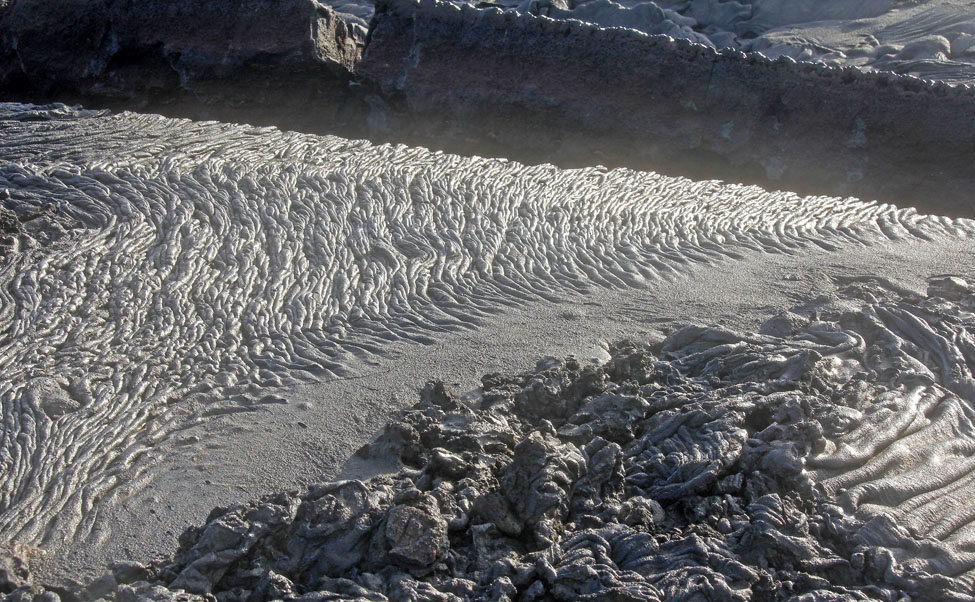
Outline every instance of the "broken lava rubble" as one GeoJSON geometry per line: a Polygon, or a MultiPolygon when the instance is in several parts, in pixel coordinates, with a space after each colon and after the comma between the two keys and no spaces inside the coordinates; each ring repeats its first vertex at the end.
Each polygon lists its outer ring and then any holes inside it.
{"type": "MultiPolygon", "coordinates": [[[[304,494],[282,493],[248,504],[214,510],[203,526],[185,531],[174,559],[150,566],[124,562],[77,594],[82,599],[216,601],[301,600],[521,601],[546,600],[969,600],[958,580],[900,568],[888,549],[859,543],[855,535],[863,522],[841,508],[804,468],[806,459],[831,445],[830,440],[873,398],[863,391],[890,388],[891,373],[869,370],[837,378],[835,358],[883,346],[883,334],[863,326],[876,301],[823,322],[788,313],[771,320],[759,335],[740,335],[720,328],[684,327],[655,348],[624,342],[612,347],[610,361],[598,366],[545,358],[531,372],[516,376],[486,375],[477,400],[462,399],[438,381],[427,384],[417,405],[389,425],[377,440],[358,451],[364,457],[399,457],[404,468],[397,474],[311,486],[304,494]]],[[[57,594],[25,586],[3,598],[4,602],[57,601],[57,594]]],[[[946,304],[933,300],[931,312],[946,304]]]]}

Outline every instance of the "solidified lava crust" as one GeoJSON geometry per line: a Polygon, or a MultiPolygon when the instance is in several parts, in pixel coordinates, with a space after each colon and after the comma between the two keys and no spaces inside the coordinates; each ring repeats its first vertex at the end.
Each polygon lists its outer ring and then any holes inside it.
{"type": "MultiPolygon", "coordinates": [[[[777,315],[755,335],[694,326],[680,328],[656,348],[623,341],[610,349],[611,359],[599,366],[543,357],[533,371],[514,376],[487,374],[477,396],[459,397],[441,382],[429,382],[416,406],[406,411],[358,454],[365,457],[399,457],[403,470],[366,481],[335,481],[212,512],[204,525],[185,532],[173,559],[151,566],[125,562],[73,595],[81,599],[148,600],[426,600],[971,600],[969,569],[946,569],[945,558],[961,561],[964,552],[924,559],[919,551],[932,544],[921,499],[932,494],[943,500],[941,521],[950,520],[950,501],[969,476],[944,479],[912,461],[946,442],[944,433],[971,431],[969,353],[947,343],[945,332],[969,333],[975,323],[969,285],[956,277],[933,280],[926,297],[910,296],[876,283],[847,286],[844,309],[777,315]],[[868,506],[872,493],[900,490],[899,504],[881,511],[868,506]]],[[[24,585],[3,601],[54,600],[55,594],[24,585]]]]}

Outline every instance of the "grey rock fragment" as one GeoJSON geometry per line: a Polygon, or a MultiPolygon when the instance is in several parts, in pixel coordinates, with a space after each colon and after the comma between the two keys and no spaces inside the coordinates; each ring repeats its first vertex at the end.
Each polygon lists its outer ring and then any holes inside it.
{"type": "Polygon", "coordinates": [[[118,583],[112,573],[107,573],[92,581],[85,589],[85,597],[90,600],[96,600],[108,597],[118,588],[118,583]]]}
{"type": "Polygon", "coordinates": [[[262,537],[274,528],[292,520],[296,509],[289,497],[281,495],[257,505],[242,506],[229,510],[208,524],[202,531],[192,547],[181,555],[180,559],[185,566],[168,586],[173,589],[182,589],[191,593],[205,594],[210,592],[234,563],[244,557],[262,537]]]}
{"type": "Polygon", "coordinates": [[[383,502],[386,498],[386,492],[381,490],[377,493],[358,481],[343,481],[335,483],[313,487],[299,507],[290,529],[292,536],[285,541],[286,549],[291,559],[286,568],[308,575],[306,579],[339,576],[358,564],[367,554],[372,533],[381,516],[383,502]]]}
{"type": "Polygon", "coordinates": [[[474,506],[474,510],[482,521],[493,524],[500,532],[510,536],[519,536],[524,528],[524,522],[516,516],[512,510],[506,497],[496,492],[491,492],[476,499],[474,506]]]}
{"type": "Polygon", "coordinates": [[[152,576],[152,569],[148,565],[133,561],[119,561],[111,564],[110,569],[115,580],[119,584],[130,584],[139,581],[147,581],[152,576]]]}
{"type": "Polygon", "coordinates": [[[18,542],[11,542],[0,546],[0,593],[8,594],[20,588],[28,587],[31,583],[30,558],[35,554],[32,548],[18,542]]]}
{"type": "Polygon", "coordinates": [[[394,501],[395,505],[386,514],[385,523],[376,533],[371,554],[375,560],[390,561],[406,569],[426,569],[446,556],[449,543],[447,536],[446,522],[441,515],[436,501],[431,495],[414,490],[402,492],[394,501]]]}
{"type": "Polygon", "coordinates": [[[121,585],[115,595],[115,602],[215,602],[215,598],[211,595],[202,595],[192,594],[179,590],[172,590],[166,587],[145,582],[138,582],[131,585],[121,585]]]}
{"type": "Polygon", "coordinates": [[[619,521],[627,526],[646,529],[652,529],[657,525],[663,522],[666,515],[661,505],[656,501],[640,496],[635,496],[625,501],[621,506],[619,514],[619,521]]]}
{"type": "Polygon", "coordinates": [[[515,447],[513,460],[502,472],[500,480],[501,488],[514,513],[529,528],[533,528],[546,519],[561,521],[568,515],[570,498],[576,482],[586,473],[586,461],[575,447],[562,444],[555,438],[537,431],[532,433],[515,447]]]}

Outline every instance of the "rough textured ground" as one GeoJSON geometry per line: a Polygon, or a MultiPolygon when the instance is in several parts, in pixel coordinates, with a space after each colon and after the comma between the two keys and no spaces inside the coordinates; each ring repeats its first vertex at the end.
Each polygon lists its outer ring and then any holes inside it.
{"type": "MultiPolygon", "coordinates": [[[[48,554],[44,583],[90,574],[109,560],[168,555],[183,527],[201,521],[213,505],[238,503],[270,491],[328,477],[430,376],[437,373],[467,389],[487,369],[513,370],[540,355],[579,349],[588,357],[606,355],[599,347],[628,333],[659,339],[674,321],[721,322],[756,330],[758,319],[823,294],[839,299],[845,278],[886,273],[909,282],[907,291],[938,272],[971,275],[971,223],[851,200],[816,198],[619,170],[563,170],[247,127],[9,104],[4,107],[1,179],[8,219],[3,264],[3,491],[0,533],[48,554]]],[[[868,495],[843,500],[837,490],[825,493],[857,521],[876,504],[868,495]]],[[[848,468],[835,462],[816,473],[824,487],[846,488],[848,468]]],[[[960,576],[966,564],[963,546],[945,555],[954,564],[940,572],[960,576]]],[[[352,462],[347,475],[378,470],[352,462]]]]}
{"type": "MultiPolygon", "coordinates": [[[[567,170],[242,126],[9,103],[0,111],[0,593],[53,602],[58,594],[28,587],[29,568],[64,597],[272,599],[789,599],[971,599],[973,557],[972,468],[972,223],[869,203],[594,167],[567,170]],[[437,385],[358,456],[347,461],[432,374],[471,392],[460,398],[437,385]],[[512,373],[543,355],[570,351],[609,363],[543,361],[532,374],[478,378],[485,372],[512,373]],[[114,559],[145,559],[80,588],[114,559]],[[265,494],[318,482],[303,493],[265,494]]],[[[78,94],[201,117],[213,112],[274,124],[284,111],[296,124],[335,127],[473,152],[516,152],[578,164],[649,165],[920,203],[930,212],[971,215],[971,90],[887,74],[971,84],[975,29],[968,1],[756,2],[721,0],[614,2],[381,3],[369,38],[370,3],[268,3],[125,2],[0,2],[0,78],[6,94],[78,94]]]]}
{"type": "MultiPolygon", "coordinates": [[[[136,599],[301,600],[971,600],[975,563],[970,556],[973,518],[967,504],[972,488],[972,364],[975,360],[975,292],[962,278],[935,278],[922,296],[877,280],[841,283],[841,295],[774,316],[756,334],[696,326],[681,328],[653,347],[624,342],[613,346],[606,363],[585,366],[574,359],[543,358],[533,371],[514,376],[485,374],[477,396],[462,399],[441,382],[428,383],[418,405],[404,413],[358,455],[400,459],[403,471],[365,481],[334,481],[211,512],[205,525],[185,532],[175,557],[155,565],[119,564],[80,593],[82,598],[136,599]]],[[[52,599],[51,594],[23,587],[8,600],[52,599]]]]}

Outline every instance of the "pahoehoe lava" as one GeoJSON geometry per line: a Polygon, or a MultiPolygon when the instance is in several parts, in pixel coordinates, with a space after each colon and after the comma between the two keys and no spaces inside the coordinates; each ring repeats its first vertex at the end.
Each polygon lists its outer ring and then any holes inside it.
{"type": "MultiPolygon", "coordinates": [[[[440,382],[428,383],[417,406],[405,412],[359,454],[398,457],[405,467],[397,475],[326,483],[211,512],[205,524],[184,533],[175,557],[155,564],[122,563],[78,593],[83,599],[148,600],[366,600],[370,601],[543,600],[973,600],[975,517],[967,503],[975,486],[973,384],[975,318],[972,286],[960,278],[933,278],[925,296],[899,291],[881,281],[840,283],[843,295],[832,303],[815,303],[772,317],[758,333],[743,334],[715,327],[689,326],[676,331],[655,348],[628,342],[617,344],[605,365],[582,365],[574,359],[543,358],[533,371],[514,376],[487,374],[477,397],[463,399],[440,382]]],[[[51,600],[51,594],[24,587],[15,600],[51,600]]]]}
{"type": "Polygon", "coordinates": [[[3,486],[0,496],[0,532],[6,538],[42,544],[46,538],[87,537],[96,526],[98,504],[130,495],[153,456],[153,447],[176,430],[219,413],[247,410],[240,394],[283,383],[331,378],[348,372],[395,340],[429,342],[437,333],[475,326],[479,316],[566,290],[639,286],[679,275],[682,265],[716,261],[749,251],[793,253],[811,245],[833,247],[899,238],[971,235],[968,221],[918,216],[914,211],[849,200],[813,198],[621,170],[566,170],[282,132],[277,130],[50,107],[3,105],[0,180],[7,210],[24,217],[41,213],[64,234],[46,241],[22,231],[0,267],[3,331],[0,346],[3,486]]]}
{"type": "Polygon", "coordinates": [[[0,0],[0,602],[218,602],[301,601],[844,600],[975,602],[975,221],[947,216],[975,216],[975,1],[623,0],[0,0]],[[416,407],[401,402],[428,380],[416,407]],[[512,372],[544,355],[532,371],[512,372]]]}

